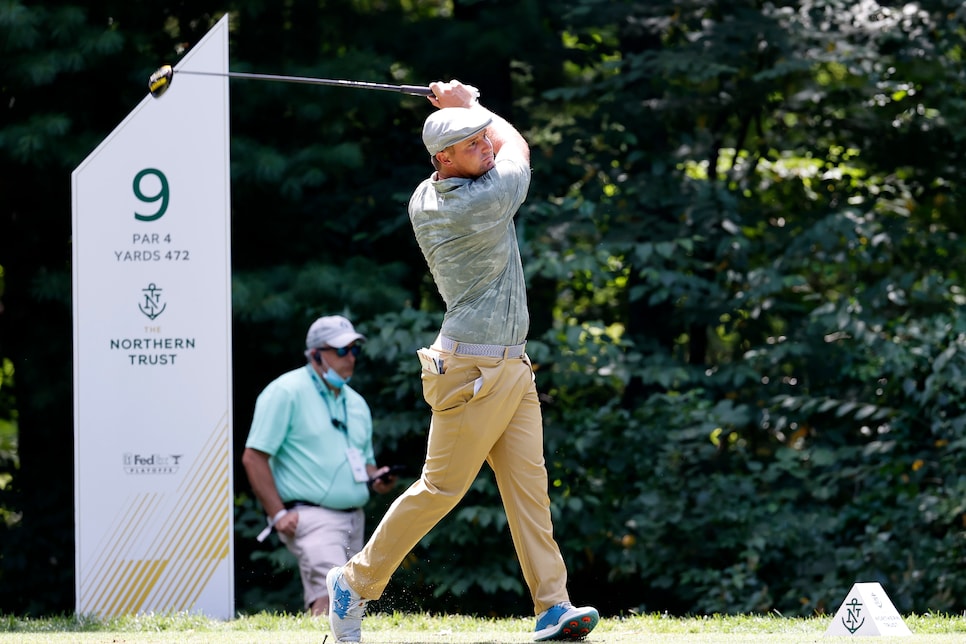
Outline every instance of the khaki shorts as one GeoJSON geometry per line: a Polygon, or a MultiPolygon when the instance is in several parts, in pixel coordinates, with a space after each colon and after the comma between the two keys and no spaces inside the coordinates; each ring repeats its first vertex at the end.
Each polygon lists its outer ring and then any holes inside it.
{"type": "Polygon", "coordinates": [[[304,592],[304,602],[307,610],[316,599],[327,595],[326,574],[334,567],[344,565],[348,559],[362,549],[365,515],[362,509],[345,511],[309,506],[298,506],[292,511],[298,511],[299,517],[294,540],[278,532],[280,539],[297,559],[304,592]]]}

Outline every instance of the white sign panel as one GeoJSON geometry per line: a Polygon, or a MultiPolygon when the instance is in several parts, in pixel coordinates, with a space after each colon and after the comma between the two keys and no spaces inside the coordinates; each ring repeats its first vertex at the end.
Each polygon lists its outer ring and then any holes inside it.
{"type": "Polygon", "coordinates": [[[883,588],[879,583],[855,583],[833,619],[825,634],[827,636],[907,636],[912,634],[883,588]]]}
{"type": "Polygon", "coordinates": [[[177,76],[178,69],[228,73],[228,22],[226,16],[178,63],[171,88],[157,99],[148,95],[72,174],[75,458],[76,613],[111,617],[124,614],[185,611],[226,619],[234,617],[232,511],[229,97],[227,76],[177,76]]]}

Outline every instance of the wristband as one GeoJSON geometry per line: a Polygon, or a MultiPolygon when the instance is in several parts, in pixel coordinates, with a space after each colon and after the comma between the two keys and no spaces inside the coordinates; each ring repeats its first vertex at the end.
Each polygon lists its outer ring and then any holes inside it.
{"type": "Polygon", "coordinates": [[[262,542],[267,538],[274,528],[275,524],[284,516],[287,514],[288,510],[283,508],[283,509],[279,511],[272,517],[267,519],[267,525],[259,534],[256,538],[257,542],[262,542]]]}
{"type": "Polygon", "coordinates": [[[269,526],[274,526],[274,524],[278,522],[283,516],[287,514],[288,510],[283,508],[272,517],[268,522],[269,526]]]}

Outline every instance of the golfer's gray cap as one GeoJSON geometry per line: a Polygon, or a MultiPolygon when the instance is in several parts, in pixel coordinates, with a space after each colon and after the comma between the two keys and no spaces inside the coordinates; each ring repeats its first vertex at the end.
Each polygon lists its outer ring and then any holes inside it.
{"type": "Polygon", "coordinates": [[[310,327],[306,336],[306,348],[311,349],[326,346],[340,348],[347,346],[353,342],[360,340],[365,341],[365,337],[361,334],[357,333],[349,320],[342,316],[334,315],[318,318],[310,327]]]}
{"type": "Polygon", "coordinates": [[[432,156],[448,147],[477,134],[485,129],[492,122],[492,117],[486,110],[477,108],[448,107],[439,109],[427,118],[423,127],[422,136],[425,147],[432,156]]]}

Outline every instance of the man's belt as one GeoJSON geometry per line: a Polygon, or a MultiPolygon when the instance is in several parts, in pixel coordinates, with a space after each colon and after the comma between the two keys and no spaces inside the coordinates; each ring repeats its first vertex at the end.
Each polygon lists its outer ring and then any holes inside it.
{"type": "Polygon", "coordinates": [[[524,356],[526,343],[511,346],[469,343],[458,342],[444,336],[439,336],[439,344],[441,349],[446,352],[450,352],[459,355],[505,358],[509,359],[514,358],[521,358],[524,356]]]}
{"type": "Polygon", "coordinates": [[[355,507],[342,509],[330,508],[314,503],[302,500],[293,500],[284,503],[284,507],[289,511],[298,507],[317,507],[340,512],[354,512],[360,508],[355,507]]]}

